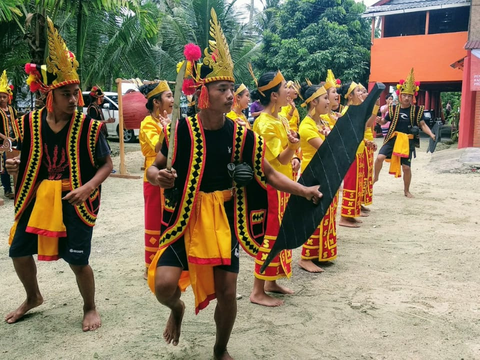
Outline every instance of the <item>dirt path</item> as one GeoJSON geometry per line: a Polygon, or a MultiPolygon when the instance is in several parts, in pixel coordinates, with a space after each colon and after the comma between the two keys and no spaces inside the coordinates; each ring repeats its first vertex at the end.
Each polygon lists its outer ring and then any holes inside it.
{"type": "MultiPolygon", "coordinates": [[[[285,298],[283,308],[269,309],[250,304],[247,298],[253,282],[253,260],[242,253],[238,288],[244,298],[238,301],[239,311],[229,350],[238,359],[480,359],[480,207],[479,174],[438,173],[430,162],[431,156],[422,149],[413,163],[412,200],[403,197],[401,180],[388,175],[386,165],[376,186],[371,214],[360,229],[338,228],[338,259],[320,275],[309,274],[294,266],[293,278],[286,282],[297,294],[285,298]]],[[[143,248],[143,200],[141,180],[109,178],[105,183],[99,220],[95,228],[91,262],[96,277],[98,306],[104,323],[100,330],[90,333],[81,333],[81,301],[73,275],[64,262],[40,263],[38,267],[40,286],[46,301],[23,321],[13,325],[0,322],[0,359],[210,359],[215,336],[213,318],[214,304],[195,317],[191,290],[184,295],[187,307],[180,344],[177,348],[163,344],[162,333],[169,312],[159,305],[142,278],[143,248]]],[[[17,306],[25,297],[8,255],[7,235],[13,219],[12,201],[6,200],[5,206],[0,207],[0,280],[2,316],[17,306]]],[[[140,174],[142,160],[138,144],[132,144],[126,156],[129,173],[140,174]]],[[[438,153],[445,157],[453,148],[438,153]]],[[[300,252],[295,250],[294,261],[298,260],[300,252]]]]}

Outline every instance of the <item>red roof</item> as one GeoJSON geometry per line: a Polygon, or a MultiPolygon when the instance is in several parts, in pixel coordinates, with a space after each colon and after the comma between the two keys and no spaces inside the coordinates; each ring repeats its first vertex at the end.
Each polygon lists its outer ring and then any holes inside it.
{"type": "Polygon", "coordinates": [[[467,50],[476,49],[480,49],[480,40],[468,40],[464,47],[467,50]]]}

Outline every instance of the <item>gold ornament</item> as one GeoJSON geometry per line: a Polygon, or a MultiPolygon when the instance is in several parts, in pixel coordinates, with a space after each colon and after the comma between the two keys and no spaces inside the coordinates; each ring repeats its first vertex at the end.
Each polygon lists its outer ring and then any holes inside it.
{"type": "Polygon", "coordinates": [[[47,28],[48,42],[48,55],[46,63],[46,71],[57,76],[52,82],[51,89],[54,89],[69,84],[80,83],[79,77],[77,71],[79,64],[73,53],[69,51],[63,38],[61,37],[50,18],[47,18],[48,30],[47,28]]]}
{"type": "Polygon", "coordinates": [[[11,94],[11,90],[8,84],[8,80],[6,72],[6,70],[4,70],[0,78],[0,93],[5,93],[10,95],[11,94]]]}
{"type": "Polygon", "coordinates": [[[217,14],[213,8],[211,9],[210,30],[210,36],[215,40],[209,40],[209,46],[204,51],[204,55],[203,64],[211,68],[213,70],[208,74],[207,74],[203,80],[204,85],[205,84],[216,81],[228,81],[235,82],[233,71],[234,67],[227,42],[217,18],[217,14]]]}
{"type": "Polygon", "coordinates": [[[414,69],[412,67],[410,73],[405,81],[400,80],[400,84],[397,85],[397,90],[398,88],[400,93],[407,94],[415,96],[418,94],[419,86],[419,82],[415,81],[414,73],[414,69]]]}

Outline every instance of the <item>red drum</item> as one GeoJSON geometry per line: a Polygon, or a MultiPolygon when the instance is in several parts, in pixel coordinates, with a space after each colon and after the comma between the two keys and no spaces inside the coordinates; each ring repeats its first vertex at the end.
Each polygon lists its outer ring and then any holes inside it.
{"type": "Polygon", "coordinates": [[[139,129],[141,122],[145,117],[149,115],[149,111],[145,107],[147,100],[143,94],[137,91],[127,93],[122,97],[123,107],[124,128],[129,129],[139,129]]]}

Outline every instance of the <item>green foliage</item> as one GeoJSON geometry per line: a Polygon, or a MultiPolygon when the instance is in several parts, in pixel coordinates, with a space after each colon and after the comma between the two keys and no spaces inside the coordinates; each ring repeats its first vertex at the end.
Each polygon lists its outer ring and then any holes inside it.
{"type": "Polygon", "coordinates": [[[313,82],[318,83],[325,80],[327,69],[332,69],[335,75],[341,78],[344,82],[352,80],[359,81],[365,84],[368,80],[370,56],[370,27],[369,22],[359,16],[365,11],[365,5],[351,0],[288,0],[275,11],[275,20],[263,33],[263,49],[260,54],[255,60],[254,64],[257,73],[280,69],[286,78],[302,81],[307,77],[313,82]]]}
{"type": "Polygon", "coordinates": [[[457,112],[460,107],[461,103],[461,92],[443,92],[440,94],[443,110],[444,108],[444,114],[445,112],[446,106],[449,101],[451,105],[451,113],[453,113],[457,112]]]}
{"type": "Polygon", "coordinates": [[[234,74],[238,83],[249,81],[250,77],[247,66],[253,56],[258,50],[259,46],[255,41],[255,35],[249,31],[249,25],[240,23],[241,16],[234,8],[236,0],[229,1],[221,0],[178,0],[164,3],[165,16],[160,27],[160,39],[157,45],[158,49],[159,77],[173,81],[176,76],[176,64],[184,59],[183,52],[184,45],[190,42],[197,44],[202,50],[207,47],[209,39],[209,32],[210,8],[214,8],[227,40],[232,58],[235,65],[234,74]]]}

